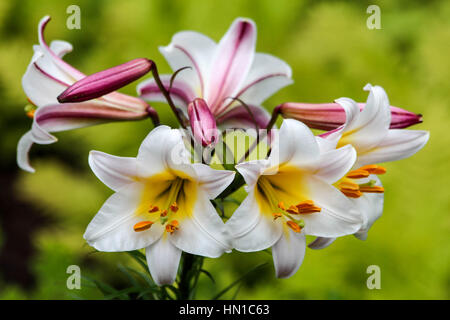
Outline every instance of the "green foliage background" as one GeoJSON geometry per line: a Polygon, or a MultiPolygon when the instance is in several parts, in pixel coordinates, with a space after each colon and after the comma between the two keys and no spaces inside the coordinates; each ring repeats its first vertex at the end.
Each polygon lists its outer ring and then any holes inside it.
{"type": "MultiPolygon", "coordinates": [[[[361,90],[367,82],[385,87],[392,104],[424,115],[425,122],[413,128],[431,130],[430,141],[423,150],[411,158],[386,165],[388,173],[382,177],[386,190],[384,216],[373,226],[367,241],[360,241],[351,236],[339,239],[329,249],[318,251],[308,250],[303,265],[294,277],[284,280],[275,279],[270,256],[263,252],[248,254],[234,252],[217,259],[206,259],[206,267],[216,280],[215,284],[202,275],[197,298],[209,298],[245,272],[262,262],[269,261],[270,265],[245,279],[236,297],[240,299],[450,299],[450,212],[449,181],[450,137],[448,133],[450,86],[450,1],[313,1],[299,0],[209,1],[205,0],[49,1],[0,1],[0,156],[2,190],[0,219],[0,299],[44,299],[103,298],[97,290],[84,286],[79,290],[66,289],[67,265],[80,265],[83,275],[103,280],[120,288],[127,280],[118,269],[117,264],[129,265],[133,263],[125,253],[94,253],[82,238],[85,228],[111,191],[95,178],[87,164],[87,153],[93,149],[124,156],[135,156],[140,143],[152,127],[150,121],[110,124],[57,134],[60,142],[47,146],[34,146],[31,157],[37,171],[34,175],[19,171],[15,163],[15,150],[18,139],[28,130],[31,122],[24,114],[25,97],[20,81],[32,55],[32,45],[37,43],[37,22],[46,14],[53,16],[46,31],[47,40],[64,39],[74,44],[74,51],[65,59],[88,74],[140,57],[147,57],[156,61],[161,72],[170,72],[169,67],[157,50],[158,46],[168,44],[174,32],[188,29],[200,31],[218,41],[237,16],[254,18],[258,28],[257,50],[279,56],[292,66],[295,83],[279,92],[264,104],[271,111],[278,103],[287,101],[328,102],[345,95],[364,102],[367,94],[361,90]],[[380,5],[382,30],[368,30],[366,8],[371,4],[380,5]],[[68,30],[66,9],[72,3],[81,7],[81,30],[68,30]],[[382,290],[369,290],[366,286],[368,265],[380,265],[382,290]],[[7,233],[6,227],[17,231],[7,233]],[[24,250],[24,241],[30,248],[24,250]]],[[[166,105],[156,105],[163,122],[175,125],[175,120],[166,105]]],[[[121,91],[135,95],[135,83],[121,91]]],[[[232,298],[234,290],[224,297],[232,298]]]]}

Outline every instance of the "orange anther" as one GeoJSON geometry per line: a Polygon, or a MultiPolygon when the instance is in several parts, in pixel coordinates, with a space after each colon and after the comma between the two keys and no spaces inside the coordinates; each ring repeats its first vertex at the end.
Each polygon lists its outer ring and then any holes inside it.
{"type": "Polygon", "coordinates": [[[170,206],[170,210],[173,212],[177,212],[179,208],[176,202],[172,203],[170,206]]]}
{"type": "Polygon", "coordinates": [[[314,206],[314,202],[311,200],[306,200],[304,201],[303,201],[297,204],[296,207],[300,210],[301,208],[305,208],[309,207],[314,206]]]}
{"type": "Polygon", "coordinates": [[[346,196],[350,198],[358,198],[362,196],[363,195],[361,191],[359,190],[353,190],[341,189],[341,192],[346,196]]]}
{"type": "Polygon", "coordinates": [[[320,212],[321,210],[321,208],[317,206],[310,206],[312,207],[300,208],[299,209],[299,214],[309,214],[317,212],[320,212]]]}
{"type": "Polygon", "coordinates": [[[167,216],[167,210],[163,209],[165,210],[161,210],[160,216],[163,217],[167,216]]]}
{"type": "Polygon", "coordinates": [[[299,214],[299,211],[296,206],[292,205],[286,210],[288,213],[295,214],[299,214]]]}
{"type": "Polygon", "coordinates": [[[359,169],[359,170],[363,170],[367,171],[371,174],[377,174],[375,175],[382,174],[386,173],[386,169],[384,167],[377,165],[373,165],[373,164],[371,165],[366,165],[360,168],[359,169]]]}
{"type": "Polygon", "coordinates": [[[339,188],[341,191],[344,190],[356,191],[359,190],[359,185],[355,183],[351,182],[343,182],[339,183],[339,188]]]}
{"type": "Polygon", "coordinates": [[[384,193],[384,188],[380,186],[366,186],[364,187],[360,187],[360,191],[364,193],[384,193]]]}
{"type": "Polygon", "coordinates": [[[368,171],[360,169],[356,169],[358,170],[349,171],[351,172],[347,173],[346,177],[349,178],[355,179],[364,178],[368,177],[370,174],[368,171]]]}
{"type": "Polygon", "coordinates": [[[27,112],[26,111],[26,116],[32,119],[34,118],[35,110],[31,110],[27,112]]]}
{"type": "Polygon", "coordinates": [[[159,211],[159,207],[157,206],[150,205],[150,208],[148,212],[151,213],[153,213],[159,211]]]}
{"type": "Polygon", "coordinates": [[[168,232],[172,234],[175,231],[179,229],[179,224],[177,220],[173,220],[168,224],[167,224],[165,228],[166,232],[168,232]]]}
{"type": "Polygon", "coordinates": [[[276,219],[281,217],[283,215],[280,213],[272,213],[272,215],[274,218],[275,221],[276,219]]]}
{"type": "Polygon", "coordinates": [[[278,203],[278,208],[283,209],[281,210],[286,210],[284,203],[281,201],[278,203]]]}
{"type": "Polygon", "coordinates": [[[139,232],[144,231],[148,229],[152,226],[153,222],[149,221],[143,221],[136,223],[133,228],[135,232],[139,232]]]}
{"type": "Polygon", "coordinates": [[[286,223],[293,231],[297,233],[301,232],[302,228],[296,223],[292,221],[287,221],[286,223]]]}

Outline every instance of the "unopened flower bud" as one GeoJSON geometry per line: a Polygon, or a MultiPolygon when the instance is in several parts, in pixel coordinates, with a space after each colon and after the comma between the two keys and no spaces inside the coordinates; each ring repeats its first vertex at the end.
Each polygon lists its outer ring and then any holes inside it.
{"type": "Polygon", "coordinates": [[[191,128],[195,139],[199,142],[205,147],[217,142],[218,133],[216,123],[216,121],[207,104],[203,99],[198,98],[189,104],[188,108],[188,112],[191,128]]]}

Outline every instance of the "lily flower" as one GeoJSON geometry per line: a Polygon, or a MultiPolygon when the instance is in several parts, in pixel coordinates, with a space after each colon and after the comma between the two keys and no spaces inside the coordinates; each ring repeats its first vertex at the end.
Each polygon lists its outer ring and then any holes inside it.
{"type": "Polygon", "coordinates": [[[230,184],[234,177],[234,171],[215,170],[204,164],[190,163],[180,131],[162,125],[152,130],[142,143],[136,158],[112,156],[98,151],[91,151],[89,158],[89,163],[93,171],[100,180],[115,192],[105,203],[87,227],[84,237],[90,245],[100,251],[113,252],[135,250],[145,248],[149,269],[154,280],[159,285],[174,283],[182,251],[208,257],[218,257],[224,252],[232,250],[227,229],[209,200],[216,197],[230,184]]]}
{"type": "MultiPolygon", "coordinates": [[[[383,214],[384,189],[377,175],[384,174],[387,170],[378,164],[384,162],[399,160],[413,155],[421,149],[427,142],[429,138],[429,132],[420,130],[390,129],[391,119],[388,96],[382,87],[367,84],[364,89],[370,92],[364,109],[360,110],[359,105],[349,98],[342,98],[335,101],[344,108],[346,115],[346,121],[343,126],[323,134],[317,137],[319,143],[324,150],[329,150],[351,144],[357,152],[357,159],[353,168],[336,185],[362,212],[364,220],[362,228],[354,235],[364,241],[367,237],[367,232],[376,220],[383,214]]],[[[321,249],[332,243],[336,239],[317,239],[308,246],[315,249],[321,249]]]]}
{"type": "MultiPolygon", "coordinates": [[[[292,83],[291,77],[292,73],[291,68],[283,61],[271,55],[260,53],[255,53],[256,35],[256,27],[254,22],[249,19],[237,18],[218,44],[205,35],[191,31],[183,31],[174,35],[170,44],[159,48],[174,72],[180,71],[174,80],[171,75],[162,75],[161,80],[173,99],[175,104],[185,112],[189,104],[196,98],[203,98],[221,127],[252,127],[265,128],[270,118],[269,113],[260,104],[280,89],[292,83]],[[249,107],[247,108],[240,101],[244,102],[249,107]]],[[[166,102],[165,98],[159,89],[154,79],[150,79],[139,84],[137,89],[140,97],[148,101],[166,102]]]]}
{"type": "Polygon", "coordinates": [[[352,146],[346,146],[338,149],[322,152],[312,132],[301,122],[287,118],[282,124],[277,138],[275,138],[272,150],[268,159],[245,162],[235,166],[246,181],[248,195],[226,223],[234,240],[233,245],[237,250],[245,252],[258,251],[271,247],[277,277],[284,278],[292,276],[299,268],[303,260],[306,246],[305,235],[312,235],[326,237],[334,237],[352,234],[360,229],[362,222],[361,215],[348,198],[331,184],[337,181],[352,167],[356,157],[356,153],[352,146]]]}
{"type": "MultiPolygon", "coordinates": [[[[301,103],[287,102],[289,103],[284,103],[278,107],[281,115],[285,118],[289,118],[298,120],[304,123],[309,127],[313,129],[326,130],[332,130],[341,126],[345,123],[346,117],[344,108],[338,103],[325,103],[321,104],[301,103]]],[[[391,118],[390,129],[399,129],[408,127],[422,122],[422,115],[414,113],[394,106],[390,106],[391,114],[391,118]]],[[[364,108],[366,103],[357,103],[357,104],[361,112],[364,108]]]]}
{"type": "Polygon", "coordinates": [[[34,54],[22,80],[23,89],[29,100],[33,105],[33,110],[28,110],[27,114],[33,118],[32,129],[22,136],[17,146],[17,162],[19,167],[30,172],[35,172],[29,163],[28,154],[33,143],[44,144],[50,144],[56,142],[57,138],[50,133],[79,128],[111,121],[118,121],[139,120],[150,116],[156,122],[157,118],[156,111],[141,99],[116,92],[112,92],[96,99],[80,103],[73,103],[61,104],[57,101],[57,97],[70,86],[81,79],[86,78],[84,74],[65,62],[62,58],[65,54],[72,51],[72,45],[68,42],[56,40],[51,42],[49,47],[44,38],[44,30],[51,17],[47,16],[40,20],[38,28],[39,45],[34,46],[34,54]]]}

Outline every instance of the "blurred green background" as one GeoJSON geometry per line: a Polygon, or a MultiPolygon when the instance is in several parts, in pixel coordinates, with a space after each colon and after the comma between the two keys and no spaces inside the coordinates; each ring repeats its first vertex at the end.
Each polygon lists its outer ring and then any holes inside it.
{"type": "MultiPolygon", "coordinates": [[[[68,290],[66,268],[70,265],[79,265],[83,275],[103,280],[119,288],[126,285],[127,279],[118,269],[118,264],[133,265],[125,253],[94,253],[82,238],[86,226],[111,192],[91,172],[87,163],[88,151],[95,149],[121,156],[135,156],[140,143],[152,127],[150,121],[109,124],[57,134],[60,142],[47,146],[34,145],[31,156],[32,163],[38,171],[34,174],[19,171],[15,162],[15,150],[18,139],[29,129],[31,122],[24,114],[23,108],[27,102],[21,87],[21,78],[32,55],[32,45],[37,43],[37,23],[46,13],[53,17],[46,30],[47,40],[64,39],[74,44],[74,50],[65,59],[87,75],[141,56],[156,60],[161,72],[170,72],[169,67],[157,50],[159,45],[167,45],[175,32],[188,29],[200,31],[218,41],[236,17],[243,16],[254,19],[258,28],[257,50],[278,56],[292,66],[295,83],[276,94],[265,103],[267,110],[284,101],[328,102],[344,95],[363,102],[367,97],[362,88],[368,82],[385,87],[392,104],[424,115],[424,123],[413,128],[431,130],[430,142],[416,156],[399,162],[385,164],[389,172],[382,177],[386,189],[384,215],[370,231],[368,240],[360,241],[351,236],[339,239],[329,249],[318,251],[308,250],[303,265],[294,277],[284,280],[275,279],[270,255],[263,253],[243,254],[236,252],[204,262],[216,281],[214,285],[206,276],[201,276],[197,298],[207,299],[262,261],[270,261],[269,266],[248,277],[240,287],[237,299],[450,299],[450,209],[449,184],[450,137],[448,133],[450,86],[450,1],[331,1],[261,0],[257,1],[157,0],[97,1],[0,1],[0,148],[1,152],[0,165],[0,299],[46,299],[103,298],[97,290],[84,286],[79,290],[68,290]],[[381,7],[381,30],[369,30],[366,26],[367,6],[375,3],[381,7]],[[68,30],[66,8],[73,3],[81,7],[81,30],[68,30]],[[368,265],[378,265],[381,269],[381,290],[369,290],[366,286],[368,265]]],[[[165,105],[156,105],[163,122],[175,125],[175,120],[165,105]]],[[[135,83],[120,91],[135,95],[135,83]]],[[[232,291],[224,297],[231,298],[236,290],[232,291]]]]}

